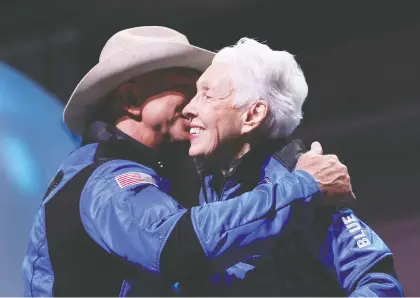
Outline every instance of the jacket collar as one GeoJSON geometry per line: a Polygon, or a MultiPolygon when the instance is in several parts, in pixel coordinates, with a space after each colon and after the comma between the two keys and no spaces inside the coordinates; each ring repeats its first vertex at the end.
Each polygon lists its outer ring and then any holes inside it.
{"type": "Polygon", "coordinates": [[[100,121],[96,121],[89,125],[86,129],[82,139],[82,145],[86,145],[92,143],[98,143],[99,145],[94,158],[98,161],[106,159],[123,159],[137,162],[151,168],[161,175],[165,175],[166,169],[166,163],[161,155],[157,151],[150,148],[135,140],[121,131],[113,125],[100,121]]]}
{"type": "MultiPolygon", "coordinates": [[[[225,175],[222,175],[226,178],[229,178],[236,174],[243,175],[241,174],[248,175],[250,170],[260,169],[264,161],[271,155],[275,152],[285,147],[286,141],[285,139],[279,139],[275,140],[270,140],[258,146],[251,150],[240,158],[233,161],[230,165],[225,175]]],[[[198,159],[194,159],[197,171],[201,177],[208,175],[220,173],[220,169],[217,169],[208,164],[204,160],[198,159]]]]}
{"type": "Polygon", "coordinates": [[[270,156],[275,152],[283,148],[286,143],[284,139],[279,139],[277,140],[270,140],[251,150],[239,159],[233,161],[230,166],[225,176],[226,178],[230,178],[234,175],[239,176],[245,176],[242,178],[248,178],[250,171],[254,171],[259,174],[261,167],[266,159],[270,156]]]}

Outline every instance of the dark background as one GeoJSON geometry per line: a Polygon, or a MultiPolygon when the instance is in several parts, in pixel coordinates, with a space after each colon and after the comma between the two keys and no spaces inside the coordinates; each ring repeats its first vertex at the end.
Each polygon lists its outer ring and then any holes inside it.
{"type": "Polygon", "coordinates": [[[420,273],[420,264],[415,253],[420,251],[420,180],[417,148],[420,144],[420,104],[418,88],[420,81],[420,19],[415,1],[350,1],[306,1],[234,0],[143,0],[37,1],[0,0],[0,60],[19,70],[34,80],[65,103],[78,82],[88,70],[97,63],[100,51],[108,38],[121,29],[144,25],[164,25],[180,31],[194,44],[214,51],[231,44],[244,36],[256,38],[276,49],[285,49],[295,54],[305,73],[309,84],[309,95],[304,108],[304,121],[296,133],[309,145],[312,140],[320,140],[326,153],[336,153],[349,168],[358,201],[356,209],[360,217],[371,225],[394,251],[397,268],[407,296],[420,296],[420,285],[416,282],[420,273]]]}

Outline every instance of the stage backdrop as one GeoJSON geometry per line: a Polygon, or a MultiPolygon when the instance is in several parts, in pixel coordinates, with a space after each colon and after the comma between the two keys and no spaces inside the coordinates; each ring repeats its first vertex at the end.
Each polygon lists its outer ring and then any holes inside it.
{"type": "Polygon", "coordinates": [[[47,186],[54,175],[63,158],[76,148],[79,142],[78,138],[70,134],[64,125],[62,119],[63,105],[56,99],[31,80],[7,65],[0,62],[0,216],[1,220],[0,233],[0,296],[23,296],[22,264],[32,223],[38,209],[47,186]]]}

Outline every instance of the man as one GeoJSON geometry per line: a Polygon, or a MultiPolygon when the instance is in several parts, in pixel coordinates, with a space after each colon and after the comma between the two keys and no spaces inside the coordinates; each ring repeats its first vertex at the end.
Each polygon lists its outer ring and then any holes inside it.
{"type": "MultiPolygon", "coordinates": [[[[290,150],[282,141],[292,133],[302,119],[302,106],[307,95],[308,89],[303,73],[292,55],[284,51],[273,51],[269,47],[251,39],[243,38],[235,46],[222,49],[214,58],[212,64],[197,81],[197,94],[185,108],[183,112],[191,121],[191,146],[188,153],[195,158],[204,160],[204,167],[198,168],[205,180],[200,199],[201,205],[206,206],[215,202],[240,201],[243,193],[252,189],[257,194],[259,185],[269,185],[283,175],[287,176],[294,169],[294,164],[286,162],[276,153],[282,143],[284,152],[290,150]]],[[[308,208],[303,200],[287,207],[294,216],[290,218],[289,229],[276,238],[274,246],[266,245],[265,255],[253,255],[205,281],[180,284],[184,294],[214,296],[402,296],[402,288],[396,277],[391,252],[379,237],[349,209],[338,209],[326,207],[308,208]]],[[[318,153],[322,154],[321,144],[316,144],[318,153]]],[[[301,168],[299,159],[295,168],[301,168]]]]}
{"type": "Polygon", "coordinates": [[[190,45],[184,35],[165,27],[139,27],[121,31],[109,39],[102,51],[99,62],[80,82],[73,93],[64,111],[65,124],[75,133],[83,136],[83,146],[71,154],[63,163],[48,189],[34,223],[24,263],[25,296],[167,296],[172,294],[172,286],[175,281],[183,281],[192,276],[207,276],[231,266],[250,254],[257,253],[260,248],[254,244],[263,243],[266,234],[279,235],[290,218],[287,207],[291,202],[307,200],[322,190],[325,194],[323,201],[331,203],[338,202],[334,197],[350,197],[351,187],[347,171],[340,162],[311,152],[302,156],[300,170],[273,181],[273,185],[260,185],[258,195],[243,193],[242,199],[186,209],[167,194],[169,189],[168,173],[176,166],[178,145],[189,139],[189,122],[180,112],[195,93],[195,83],[199,74],[210,65],[214,53],[190,45]],[[250,225],[254,226],[252,233],[246,228],[250,225]],[[230,219],[221,221],[222,216],[230,219]]]}

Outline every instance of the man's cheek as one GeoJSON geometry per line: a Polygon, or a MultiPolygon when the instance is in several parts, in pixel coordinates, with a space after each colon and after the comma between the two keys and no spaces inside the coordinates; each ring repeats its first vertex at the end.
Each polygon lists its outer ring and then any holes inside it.
{"type": "Polygon", "coordinates": [[[189,138],[189,128],[181,121],[177,121],[174,123],[167,123],[172,140],[182,140],[182,141],[190,139],[189,138]]]}

